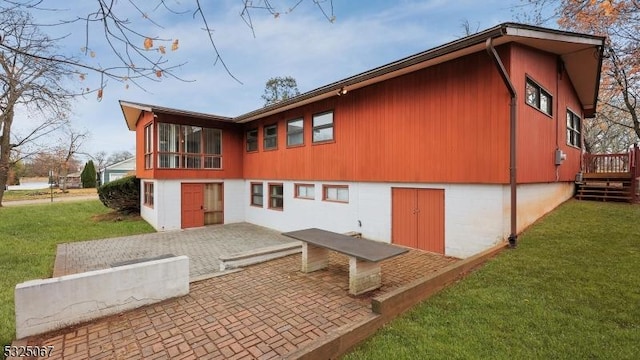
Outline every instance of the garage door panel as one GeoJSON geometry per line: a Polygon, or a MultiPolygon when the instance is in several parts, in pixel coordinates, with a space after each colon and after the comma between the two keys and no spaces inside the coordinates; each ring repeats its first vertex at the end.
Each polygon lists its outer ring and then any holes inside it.
{"type": "Polygon", "coordinates": [[[416,248],[417,244],[417,235],[415,230],[417,225],[417,218],[414,213],[416,208],[416,189],[392,188],[392,243],[409,247],[416,248]]]}
{"type": "Polygon", "coordinates": [[[392,188],[392,243],[432,252],[444,254],[444,189],[406,188],[392,188]]]}
{"type": "Polygon", "coordinates": [[[444,254],[444,190],[438,189],[419,189],[417,192],[417,248],[427,251],[444,254]]]}

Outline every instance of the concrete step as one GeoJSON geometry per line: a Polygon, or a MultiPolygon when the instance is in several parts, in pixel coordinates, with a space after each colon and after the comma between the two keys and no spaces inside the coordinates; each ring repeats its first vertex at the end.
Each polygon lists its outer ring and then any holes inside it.
{"type": "Polygon", "coordinates": [[[262,248],[233,254],[219,256],[220,267],[220,271],[226,271],[231,269],[235,269],[252,265],[268,261],[290,255],[302,252],[302,243],[297,241],[295,242],[262,248]]]}

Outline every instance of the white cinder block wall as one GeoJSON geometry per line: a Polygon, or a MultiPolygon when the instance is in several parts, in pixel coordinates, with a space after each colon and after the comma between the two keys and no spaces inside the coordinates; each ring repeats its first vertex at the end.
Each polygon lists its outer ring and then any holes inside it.
{"type": "MultiPolygon", "coordinates": [[[[244,209],[244,180],[219,180],[213,181],[210,179],[194,179],[189,181],[175,180],[153,180],[154,186],[154,207],[151,208],[141,203],[141,217],[154,227],[158,231],[162,231],[177,230],[181,229],[181,183],[216,183],[223,182],[224,206],[224,219],[225,223],[245,222],[244,209]]],[[[144,194],[144,182],[148,182],[151,180],[141,180],[141,194],[144,194]]]]}
{"type": "MultiPolygon", "coordinates": [[[[294,195],[295,182],[276,180],[224,180],[224,223],[247,222],[284,232],[314,227],[342,233],[350,231],[361,232],[366,238],[391,243],[391,203],[392,187],[445,189],[445,255],[464,258],[478,253],[506,239],[510,232],[510,189],[508,185],[396,183],[332,182],[319,182],[301,181],[300,183],[315,185],[315,199],[297,199],[294,195]],[[349,185],[349,203],[322,201],[322,185],[349,185]],[[284,192],[284,210],[268,209],[268,183],[282,183],[284,192]],[[262,208],[250,205],[250,183],[262,183],[264,196],[262,208]]],[[[518,232],[522,230],[572,196],[574,187],[573,183],[524,184],[518,186],[518,232]]],[[[181,229],[180,193],[182,180],[155,180],[155,208],[141,207],[141,216],[159,231],[181,229]]],[[[187,181],[195,183],[206,183],[212,180],[201,179],[187,181]]]]}

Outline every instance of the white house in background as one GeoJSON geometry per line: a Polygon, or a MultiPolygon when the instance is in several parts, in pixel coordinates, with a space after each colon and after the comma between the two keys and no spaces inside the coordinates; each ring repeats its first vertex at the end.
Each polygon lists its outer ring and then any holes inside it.
{"type": "Polygon", "coordinates": [[[136,165],[136,157],[131,157],[131,158],[112,164],[100,170],[99,174],[100,178],[100,184],[102,185],[129,175],[135,175],[136,165]]]}

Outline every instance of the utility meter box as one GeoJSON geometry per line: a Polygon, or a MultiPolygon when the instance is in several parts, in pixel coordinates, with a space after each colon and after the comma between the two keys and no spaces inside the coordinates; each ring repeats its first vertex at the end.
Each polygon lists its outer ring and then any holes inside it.
{"type": "Polygon", "coordinates": [[[555,164],[556,166],[561,165],[564,160],[566,160],[567,155],[562,150],[558,149],[556,149],[555,152],[555,164]]]}

